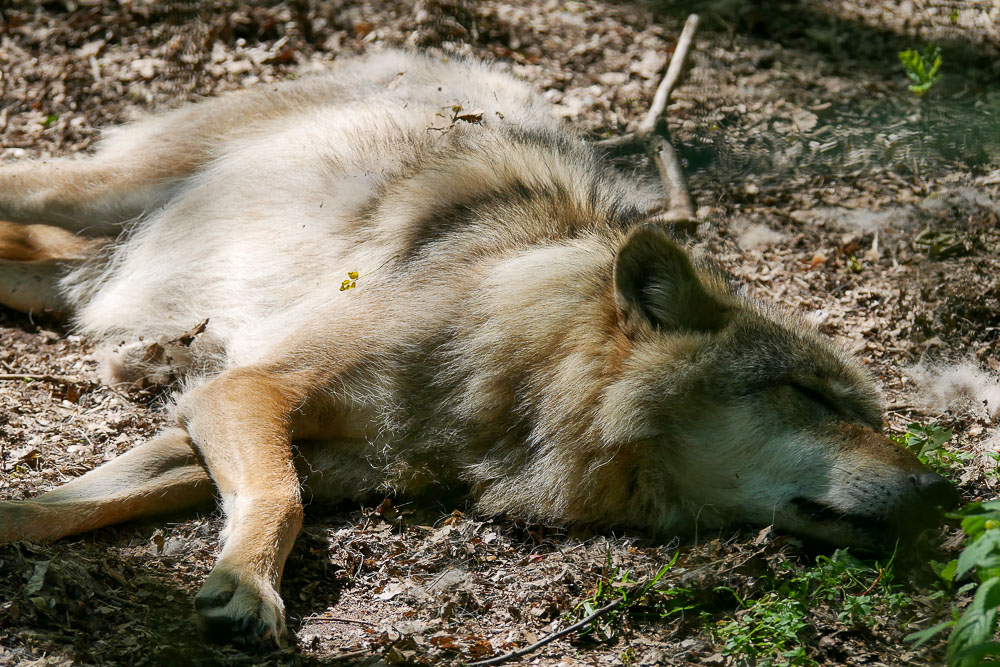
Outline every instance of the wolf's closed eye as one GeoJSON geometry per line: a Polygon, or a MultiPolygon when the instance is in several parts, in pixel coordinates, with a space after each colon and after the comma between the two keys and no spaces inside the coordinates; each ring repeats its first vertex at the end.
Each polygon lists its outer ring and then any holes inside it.
{"type": "Polygon", "coordinates": [[[790,385],[793,389],[813,403],[821,407],[826,411],[837,414],[844,414],[842,410],[825,394],[802,384],[793,382],[790,385]]]}

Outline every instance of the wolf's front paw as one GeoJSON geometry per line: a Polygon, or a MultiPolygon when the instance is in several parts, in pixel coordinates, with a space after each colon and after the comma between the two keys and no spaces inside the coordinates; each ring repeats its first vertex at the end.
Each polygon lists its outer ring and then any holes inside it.
{"type": "Polygon", "coordinates": [[[203,629],[210,640],[221,643],[232,642],[253,644],[280,643],[285,634],[284,606],[280,596],[270,583],[256,575],[220,564],[211,573],[195,599],[195,603],[203,629]]]}

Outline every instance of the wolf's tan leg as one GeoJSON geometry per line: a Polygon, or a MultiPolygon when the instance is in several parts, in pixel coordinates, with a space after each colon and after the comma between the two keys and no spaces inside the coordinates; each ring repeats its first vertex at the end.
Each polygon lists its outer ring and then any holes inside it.
{"type": "Polygon", "coordinates": [[[121,230],[121,224],[166,201],[181,181],[195,172],[215,156],[220,143],[254,130],[256,124],[312,103],[321,102],[336,94],[335,88],[305,84],[286,86],[284,95],[274,95],[266,89],[240,91],[200,103],[187,105],[166,114],[146,118],[113,131],[99,144],[97,153],[91,157],[21,162],[0,166],[0,218],[23,223],[46,223],[88,236],[116,236],[121,230]]]}
{"type": "Polygon", "coordinates": [[[124,223],[165,202],[180,182],[192,174],[211,158],[219,141],[239,130],[254,112],[241,109],[226,97],[206,103],[191,105],[161,116],[151,117],[111,132],[93,156],[35,161],[31,160],[0,166],[0,218],[21,223],[42,223],[59,227],[84,236],[116,236],[124,223]]]}
{"type": "Polygon", "coordinates": [[[0,218],[21,223],[41,223],[55,226],[86,236],[116,236],[121,230],[121,224],[138,216],[144,211],[163,201],[179,180],[193,170],[181,160],[171,163],[161,151],[152,151],[152,155],[139,153],[128,159],[109,159],[101,155],[78,159],[57,159],[42,161],[28,161],[0,167],[0,218]]]}
{"type": "Polygon", "coordinates": [[[302,524],[301,488],[292,457],[290,415],[301,405],[309,386],[303,377],[270,373],[255,368],[238,368],[183,396],[178,407],[179,419],[203,457],[207,468],[220,491],[227,514],[223,548],[218,561],[195,601],[206,629],[218,638],[248,638],[257,641],[280,638],[285,632],[284,606],[278,592],[284,563],[302,524]]]}
{"type": "Polygon", "coordinates": [[[58,288],[58,282],[74,264],[97,252],[103,244],[103,240],[81,238],[61,229],[40,225],[23,225],[0,220],[0,303],[9,307],[26,312],[49,310],[59,314],[66,314],[69,309],[58,288]]]}
{"type": "Polygon", "coordinates": [[[149,118],[113,131],[101,142],[95,155],[78,158],[62,158],[40,161],[31,160],[0,166],[0,218],[21,223],[44,223],[86,236],[117,236],[123,223],[166,201],[182,179],[191,175],[210,158],[216,143],[239,127],[231,119],[219,116],[219,112],[230,111],[216,100],[205,104],[191,105],[161,116],[149,118]]]}
{"type": "Polygon", "coordinates": [[[54,490],[27,501],[0,502],[0,544],[23,540],[46,541],[143,516],[185,508],[210,498],[212,494],[211,480],[183,430],[174,428],[162,432],[156,437],[76,479],[54,490]]]}
{"type": "Polygon", "coordinates": [[[48,260],[36,262],[19,262],[0,259],[0,303],[8,307],[25,312],[38,312],[49,310],[61,315],[67,312],[68,306],[58,289],[59,280],[66,274],[66,265],[56,260],[48,260]]]}
{"type": "Polygon", "coordinates": [[[16,223],[0,220],[0,259],[22,262],[37,262],[55,259],[64,260],[82,260],[88,258],[104,244],[103,240],[83,238],[59,228],[46,225],[16,223]]]}

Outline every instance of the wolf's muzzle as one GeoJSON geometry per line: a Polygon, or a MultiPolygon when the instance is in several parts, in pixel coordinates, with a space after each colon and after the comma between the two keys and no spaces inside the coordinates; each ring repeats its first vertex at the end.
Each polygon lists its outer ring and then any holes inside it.
{"type": "Polygon", "coordinates": [[[909,479],[923,504],[942,510],[954,509],[958,504],[960,498],[956,487],[942,476],[932,472],[911,475],[909,479]]]}

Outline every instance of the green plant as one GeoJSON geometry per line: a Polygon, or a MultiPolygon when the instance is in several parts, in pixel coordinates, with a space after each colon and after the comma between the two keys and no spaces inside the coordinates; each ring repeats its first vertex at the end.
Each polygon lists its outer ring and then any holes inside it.
{"type": "Polygon", "coordinates": [[[900,434],[890,434],[890,438],[915,454],[921,463],[940,473],[948,474],[952,473],[970,459],[972,455],[966,452],[949,451],[943,446],[952,438],[953,432],[934,422],[925,425],[917,423],[910,423],[907,432],[900,434]]]}
{"type": "Polygon", "coordinates": [[[702,607],[692,590],[659,585],[662,579],[675,563],[677,556],[643,584],[633,581],[629,571],[613,567],[609,559],[594,592],[567,614],[567,621],[578,621],[613,602],[621,601],[618,607],[595,619],[580,634],[598,641],[612,641],[619,635],[626,619],[642,616],[666,617],[697,608],[719,643],[722,654],[753,665],[809,667],[817,663],[809,654],[805,639],[811,624],[810,609],[819,603],[837,610],[839,622],[861,627],[872,626],[877,618],[897,613],[913,602],[894,583],[894,557],[884,562],[858,559],[847,550],[838,550],[829,556],[819,556],[809,568],[786,561],[777,573],[764,578],[760,594],[751,599],[742,597],[734,589],[722,587],[714,590],[730,592],[741,608],[731,617],[711,623],[716,614],[702,607]]]}
{"type": "Polygon", "coordinates": [[[791,580],[802,588],[800,593],[804,599],[822,598],[839,607],[838,621],[857,625],[866,623],[872,615],[873,609],[877,607],[887,612],[894,612],[912,603],[911,599],[893,587],[893,578],[895,553],[885,562],[859,560],[847,550],[836,550],[832,556],[817,556],[815,567],[807,569],[791,580]]]}
{"type": "Polygon", "coordinates": [[[643,584],[632,580],[629,570],[621,570],[610,565],[610,552],[605,574],[598,583],[596,591],[573,609],[568,616],[568,620],[578,620],[591,615],[598,609],[617,599],[621,599],[621,605],[595,620],[580,633],[601,641],[608,641],[614,638],[623,619],[640,607],[646,614],[651,612],[663,617],[693,608],[687,601],[690,590],[671,587],[658,588],[657,584],[674,565],[678,557],[678,551],[671,561],[658,570],[656,574],[643,584]]]}
{"type": "MultiPolygon", "coordinates": [[[[984,476],[988,479],[994,479],[1000,478],[1000,465],[998,465],[989,470],[985,471],[984,476]]],[[[996,452],[986,452],[985,456],[1000,464],[1000,453],[996,452]]]]}
{"type": "Polygon", "coordinates": [[[939,449],[952,438],[953,432],[940,426],[935,421],[925,425],[917,423],[910,423],[906,433],[891,436],[891,438],[911,451],[926,465],[930,453],[939,449]]]}
{"type": "Polygon", "coordinates": [[[785,598],[774,590],[755,600],[743,600],[736,596],[743,609],[731,620],[719,626],[715,633],[723,643],[722,654],[748,660],[753,664],[763,667],[774,665],[799,665],[806,666],[815,664],[806,653],[799,636],[808,626],[807,618],[808,608],[801,599],[785,598]]]}
{"type": "Polygon", "coordinates": [[[946,658],[948,667],[976,667],[985,664],[988,656],[1000,656],[1000,643],[994,640],[998,626],[1000,599],[1000,501],[971,504],[948,516],[961,520],[961,527],[967,538],[966,545],[958,559],[951,561],[940,569],[939,575],[948,581],[958,581],[974,570],[977,580],[960,588],[959,593],[975,590],[973,600],[960,615],[954,610],[955,618],[908,635],[907,639],[920,646],[950,627],[946,658]]]}
{"type": "Polygon", "coordinates": [[[818,601],[823,601],[838,610],[838,620],[857,626],[869,624],[876,610],[884,614],[896,612],[910,604],[912,600],[893,586],[893,557],[885,563],[860,560],[846,550],[837,550],[830,556],[818,556],[813,566],[792,573],[792,564],[787,564],[789,575],[774,579],[763,595],[753,600],[742,600],[732,589],[720,589],[732,592],[742,608],[733,619],[718,625],[716,635],[723,643],[722,654],[750,661],[757,665],[783,665],[807,666],[816,664],[807,654],[802,641],[802,633],[808,626],[808,611],[818,601]]]}
{"type": "Polygon", "coordinates": [[[929,46],[921,53],[913,49],[909,49],[898,53],[898,57],[905,69],[908,77],[912,82],[907,88],[917,96],[922,96],[940,79],[941,75],[939,71],[943,61],[940,48],[933,46],[929,46]]]}

